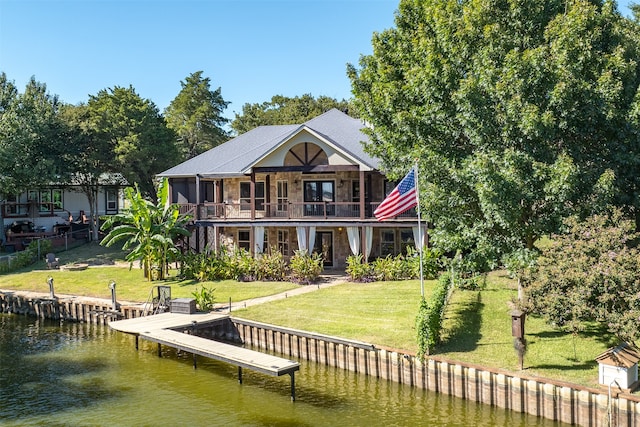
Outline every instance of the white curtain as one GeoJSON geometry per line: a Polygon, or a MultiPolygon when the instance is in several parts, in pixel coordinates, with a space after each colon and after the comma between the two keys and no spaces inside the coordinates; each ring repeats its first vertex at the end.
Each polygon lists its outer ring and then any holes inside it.
{"type": "Polygon", "coordinates": [[[424,247],[426,242],[425,239],[426,235],[425,231],[425,227],[420,227],[420,231],[417,226],[412,227],[412,228],[415,245],[418,252],[421,252],[423,247],[424,247]],[[419,235],[419,230],[421,233],[421,235],[419,235]]]}
{"type": "Polygon", "coordinates": [[[373,233],[373,227],[369,226],[365,226],[365,236],[366,250],[366,254],[367,258],[369,258],[371,254],[372,245],[373,233]]]}
{"type": "Polygon", "coordinates": [[[313,251],[313,249],[315,244],[316,232],[316,227],[314,226],[310,226],[309,229],[308,233],[309,241],[308,252],[310,255],[313,251]]]}
{"type": "Polygon", "coordinates": [[[349,245],[353,255],[357,255],[360,251],[360,231],[358,227],[354,227],[350,226],[351,227],[346,227],[348,237],[349,245]]]}
{"type": "Polygon", "coordinates": [[[307,251],[307,238],[306,227],[301,226],[297,226],[296,229],[298,243],[298,247],[300,251],[307,251]]]}
{"type": "Polygon", "coordinates": [[[263,253],[264,247],[264,239],[265,227],[263,226],[254,226],[254,237],[255,247],[256,251],[255,252],[256,254],[263,253]]]}

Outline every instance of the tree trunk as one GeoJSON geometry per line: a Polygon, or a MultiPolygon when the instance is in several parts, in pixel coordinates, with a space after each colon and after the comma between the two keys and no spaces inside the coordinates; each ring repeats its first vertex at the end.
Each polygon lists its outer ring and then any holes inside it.
{"type": "Polygon", "coordinates": [[[93,195],[93,201],[90,205],[90,219],[91,217],[90,223],[92,239],[94,241],[99,241],[99,229],[98,206],[98,190],[97,186],[92,189],[93,195]]]}

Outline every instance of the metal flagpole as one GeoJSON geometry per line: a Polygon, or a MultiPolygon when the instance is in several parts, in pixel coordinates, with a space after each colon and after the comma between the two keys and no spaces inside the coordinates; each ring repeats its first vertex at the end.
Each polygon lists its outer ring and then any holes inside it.
{"type": "Polygon", "coordinates": [[[424,289],[423,266],[423,239],[421,225],[421,214],[420,207],[419,188],[418,169],[418,165],[417,160],[414,166],[414,173],[416,193],[417,210],[418,228],[418,240],[421,240],[417,245],[419,253],[420,271],[420,277],[421,295],[424,299],[424,289]]]}

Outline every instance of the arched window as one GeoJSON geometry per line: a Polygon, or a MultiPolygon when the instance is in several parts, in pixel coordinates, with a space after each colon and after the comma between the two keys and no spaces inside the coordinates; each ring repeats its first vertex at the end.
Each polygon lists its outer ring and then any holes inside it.
{"type": "Polygon", "coordinates": [[[284,166],[307,166],[328,165],[328,157],[322,148],[313,143],[306,142],[298,144],[290,149],[286,155],[284,161],[284,166]]]}

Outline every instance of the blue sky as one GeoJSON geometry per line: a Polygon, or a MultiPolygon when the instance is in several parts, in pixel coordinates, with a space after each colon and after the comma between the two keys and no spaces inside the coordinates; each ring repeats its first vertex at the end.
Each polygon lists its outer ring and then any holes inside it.
{"type": "MultiPolygon", "coordinates": [[[[211,79],[211,89],[221,88],[223,98],[231,103],[224,114],[231,119],[247,103],[259,103],[270,100],[273,95],[297,96],[309,93],[315,97],[325,95],[341,100],[351,98],[350,83],[346,75],[346,63],[357,64],[361,55],[372,54],[371,40],[373,33],[392,27],[398,0],[134,0],[0,0],[0,67],[22,92],[27,81],[33,76],[64,102],[76,104],[106,88],[132,85],[139,95],[153,101],[162,111],[180,91],[180,84],[189,74],[200,70],[211,79]]],[[[628,15],[627,0],[618,3],[623,14],[628,15]]]]}

